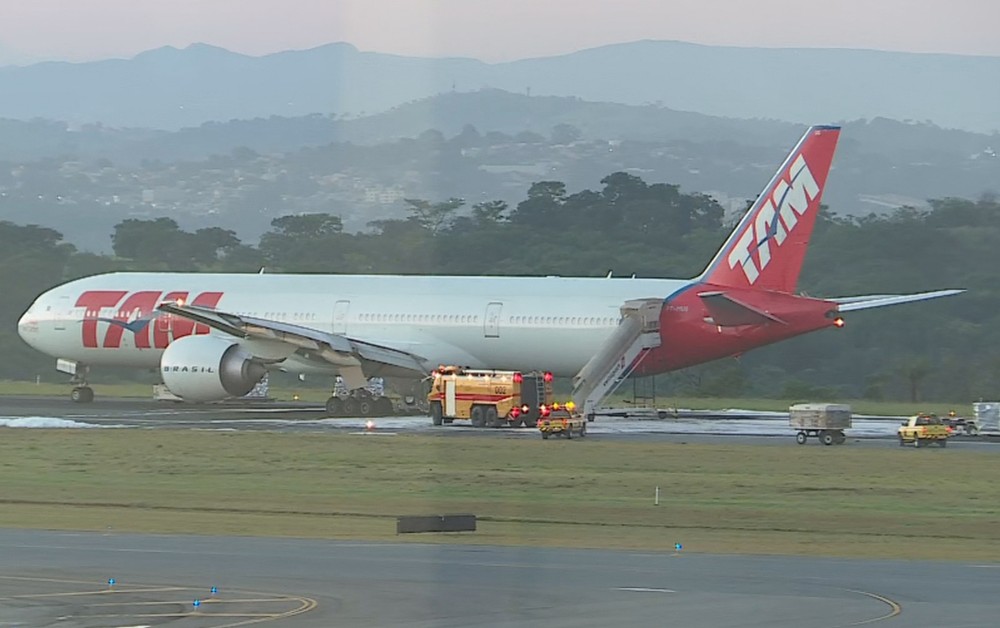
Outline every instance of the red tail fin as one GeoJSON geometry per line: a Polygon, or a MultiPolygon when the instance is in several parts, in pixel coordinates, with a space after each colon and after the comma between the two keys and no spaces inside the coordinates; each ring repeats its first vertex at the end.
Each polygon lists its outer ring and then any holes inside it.
{"type": "Polygon", "coordinates": [[[840,133],[840,126],[812,126],[805,134],[788,156],[768,185],[740,222],[699,279],[719,286],[748,287],[785,292],[794,292],[818,211],[822,194],[840,133]]]}

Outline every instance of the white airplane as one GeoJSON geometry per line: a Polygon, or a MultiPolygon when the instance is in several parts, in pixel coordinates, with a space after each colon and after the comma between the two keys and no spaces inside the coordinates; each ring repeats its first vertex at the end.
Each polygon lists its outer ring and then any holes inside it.
{"type": "Polygon", "coordinates": [[[825,299],[806,297],[794,293],[838,139],[839,126],[811,126],[701,275],[690,279],[156,273],[110,273],[74,280],[41,294],[18,322],[19,335],[31,346],[57,359],[58,369],[74,374],[73,400],[93,400],[86,378],[90,366],[158,367],[169,390],[187,401],[212,401],[247,394],[270,368],[297,373],[339,374],[350,389],[361,389],[370,376],[424,376],[439,364],[514,370],[549,370],[560,376],[574,376],[598,353],[620,325],[623,304],[637,299],[656,300],[660,342],[627,370],[642,374],[656,374],[714,360],[812,331],[843,325],[842,313],[951,295],[961,290],[825,299]]]}

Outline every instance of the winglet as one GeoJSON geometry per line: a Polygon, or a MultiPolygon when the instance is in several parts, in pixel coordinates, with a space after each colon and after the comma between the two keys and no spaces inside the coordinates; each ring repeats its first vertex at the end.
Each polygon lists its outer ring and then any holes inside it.
{"type": "Polygon", "coordinates": [[[809,128],[787,157],[770,182],[736,227],[699,279],[718,286],[764,289],[790,293],[794,292],[818,212],[840,131],[839,126],[814,126],[809,128]]]}

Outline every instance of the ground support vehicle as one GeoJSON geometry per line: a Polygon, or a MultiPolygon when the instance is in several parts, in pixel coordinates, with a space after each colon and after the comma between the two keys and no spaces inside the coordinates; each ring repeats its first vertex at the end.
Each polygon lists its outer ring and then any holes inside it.
{"type": "Polygon", "coordinates": [[[847,440],[844,431],[852,426],[852,411],[850,405],[836,404],[797,404],[789,407],[789,426],[796,431],[796,442],[801,445],[805,444],[809,437],[816,438],[825,445],[843,444],[847,440]]]}
{"type": "Polygon", "coordinates": [[[950,436],[964,435],[969,436],[974,436],[978,434],[978,426],[976,420],[970,418],[960,417],[954,412],[950,412],[948,416],[941,418],[943,423],[949,430],[950,436]]]}
{"type": "Polygon", "coordinates": [[[434,371],[431,376],[432,380],[427,399],[433,424],[451,423],[457,420],[468,420],[473,427],[527,426],[534,428],[543,410],[551,406],[553,394],[552,385],[552,374],[548,372],[536,372],[502,371],[444,366],[434,371]]]}
{"type": "Polygon", "coordinates": [[[924,413],[913,416],[901,423],[897,431],[900,447],[911,443],[918,448],[935,442],[941,447],[946,447],[949,434],[949,429],[937,415],[924,413]]]}
{"type": "Polygon", "coordinates": [[[553,435],[561,435],[571,440],[575,434],[585,438],[587,431],[587,422],[584,417],[565,410],[561,410],[557,408],[545,414],[538,419],[537,426],[544,440],[553,435]]]}
{"type": "Polygon", "coordinates": [[[981,436],[989,436],[996,437],[1000,436],[1000,402],[996,401],[989,402],[978,402],[973,404],[974,418],[976,433],[981,436]]]}

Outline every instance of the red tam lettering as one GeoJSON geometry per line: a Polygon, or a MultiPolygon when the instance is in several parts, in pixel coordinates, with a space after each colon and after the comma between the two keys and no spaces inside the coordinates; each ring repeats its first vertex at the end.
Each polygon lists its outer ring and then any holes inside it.
{"type": "MultiPolygon", "coordinates": [[[[172,315],[161,311],[157,318],[153,333],[153,344],[155,348],[160,349],[166,348],[170,342],[170,333],[177,321],[183,319],[178,319],[172,315]]],[[[163,299],[164,302],[186,302],[189,293],[186,291],[169,292],[163,299]]]]}
{"type": "Polygon", "coordinates": [[[83,348],[97,348],[97,324],[101,309],[108,307],[114,307],[126,293],[126,291],[87,291],[82,293],[76,302],[75,307],[81,307],[85,309],[81,328],[83,348]]]}
{"type": "Polygon", "coordinates": [[[135,336],[135,348],[150,348],[149,337],[149,318],[143,322],[142,318],[152,314],[162,293],[158,291],[141,291],[132,294],[119,306],[114,318],[115,323],[110,323],[103,344],[103,348],[119,348],[124,330],[128,328],[135,336]],[[136,314],[135,318],[129,323],[132,313],[136,314]]]}
{"type": "MultiPolygon", "coordinates": [[[[202,324],[195,324],[193,321],[179,317],[174,317],[172,323],[173,339],[195,334],[208,334],[210,330],[209,326],[202,324]]],[[[190,305],[199,306],[209,308],[216,308],[223,295],[223,292],[203,292],[194,298],[190,305]]]]}

